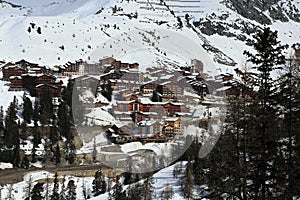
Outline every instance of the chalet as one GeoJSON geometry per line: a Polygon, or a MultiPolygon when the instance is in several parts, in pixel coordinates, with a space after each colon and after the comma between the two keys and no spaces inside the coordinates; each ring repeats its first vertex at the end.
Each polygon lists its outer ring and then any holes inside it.
{"type": "Polygon", "coordinates": [[[182,128],[181,119],[176,117],[169,117],[171,118],[166,118],[165,121],[165,125],[162,130],[164,135],[167,135],[165,136],[169,137],[175,136],[182,133],[182,128]]]}
{"type": "Polygon", "coordinates": [[[117,100],[116,105],[113,106],[113,109],[114,117],[119,120],[124,121],[132,121],[132,116],[131,118],[132,111],[131,113],[132,107],[131,109],[132,105],[131,106],[130,101],[118,101],[117,100]]]}
{"type": "Polygon", "coordinates": [[[64,76],[82,75],[86,74],[85,73],[85,63],[81,60],[80,60],[73,63],[69,62],[63,67],[65,68],[63,73],[61,74],[64,76]]]}
{"type": "Polygon", "coordinates": [[[187,108],[183,103],[175,102],[153,102],[149,99],[145,98],[139,98],[138,100],[134,99],[130,101],[117,101],[115,106],[113,107],[114,111],[114,113],[117,119],[131,119],[135,121],[135,122],[139,122],[143,120],[147,120],[151,119],[160,120],[165,116],[179,116],[189,112],[187,108]]]}
{"type": "Polygon", "coordinates": [[[82,76],[81,76],[75,79],[76,86],[78,87],[93,88],[97,88],[99,85],[100,79],[94,77],[92,76],[84,75],[82,76]]]}
{"type": "Polygon", "coordinates": [[[85,73],[83,74],[95,75],[99,75],[103,74],[104,70],[103,66],[101,66],[101,65],[97,63],[98,64],[92,64],[86,63],[85,66],[85,70],[84,68],[85,73]]]}
{"type": "Polygon", "coordinates": [[[118,70],[133,69],[138,69],[139,64],[137,63],[133,63],[131,64],[127,63],[123,63],[120,61],[114,60],[111,64],[114,68],[114,69],[118,70]]]}
{"type": "Polygon", "coordinates": [[[124,80],[139,82],[142,82],[143,81],[143,77],[142,75],[139,71],[133,70],[127,70],[122,72],[124,73],[124,74],[122,78],[124,80]]]}
{"type": "Polygon", "coordinates": [[[39,74],[38,76],[37,74],[37,84],[54,84],[56,80],[56,77],[52,75],[43,74],[39,74]]]}
{"type": "Polygon", "coordinates": [[[24,88],[28,90],[32,93],[34,90],[36,85],[38,85],[37,82],[37,75],[29,74],[23,74],[22,77],[22,83],[24,88]]]}
{"type": "Polygon", "coordinates": [[[4,65],[3,69],[2,67],[3,79],[5,81],[10,81],[10,77],[15,76],[21,76],[23,74],[27,73],[28,70],[25,68],[21,67],[17,65],[13,65],[10,63],[6,64],[8,65],[4,65]]]}
{"type": "Polygon", "coordinates": [[[100,59],[99,62],[99,63],[101,66],[106,65],[111,65],[115,60],[115,59],[111,57],[107,57],[107,58],[100,59]]]}
{"type": "Polygon", "coordinates": [[[32,63],[29,62],[23,59],[17,62],[15,62],[15,64],[23,68],[27,68],[30,67],[35,68],[39,68],[38,64],[32,63]]]}
{"type": "Polygon", "coordinates": [[[132,127],[129,125],[116,124],[114,125],[106,131],[106,135],[111,138],[111,137],[120,136],[128,136],[132,135],[132,127]]]}
{"type": "Polygon", "coordinates": [[[46,72],[45,68],[39,67],[29,67],[28,69],[28,73],[33,74],[41,74],[46,73],[46,72]]]}
{"type": "Polygon", "coordinates": [[[153,91],[155,91],[158,84],[153,81],[151,81],[142,85],[140,90],[142,91],[143,95],[149,95],[153,93],[153,91]]]}
{"type": "Polygon", "coordinates": [[[146,120],[144,121],[140,121],[138,124],[138,126],[139,134],[146,135],[147,135],[154,136],[152,135],[160,134],[162,132],[163,124],[162,124],[158,121],[150,120],[146,120]]]}
{"type": "Polygon", "coordinates": [[[54,97],[59,97],[61,93],[61,87],[58,86],[60,85],[54,86],[56,85],[44,84],[40,84],[36,86],[36,91],[37,97],[42,97],[40,96],[44,93],[42,92],[51,92],[53,98],[54,97]]]}
{"type": "Polygon", "coordinates": [[[10,82],[11,82],[9,90],[11,91],[15,91],[24,90],[22,82],[22,77],[20,76],[11,76],[10,78],[10,82]]]}
{"type": "Polygon", "coordinates": [[[176,84],[173,83],[175,82],[167,81],[157,86],[157,92],[161,94],[162,100],[163,101],[177,100],[181,100],[183,99],[183,95],[184,89],[180,86],[176,84]]]}
{"type": "Polygon", "coordinates": [[[207,87],[206,83],[201,82],[203,81],[194,80],[191,80],[187,81],[196,93],[200,96],[204,96],[209,93],[208,87],[207,87]]]}
{"type": "Polygon", "coordinates": [[[143,76],[137,71],[133,71],[125,70],[127,71],[122,71],[123,73],[123,77],[115,81],[117,82],[115,89],[117,90],[128,89],[130,89],[131,91],[135,91],[140,89],[140,85],[143,80],[142,78],[143,76]]]}
{"type": "MultiPolygon", "coordinates": [[[[56,77],[51,75],[41,74],[26,74],[22,75],[22,82],[23,88],[27,89],[31,94],[33,96],[37,95],[36,94],[36,86],[41,85],[50,85],[60,88],[56,90],[62,89],[61,88],[62,83],[57,83],[56,81],[56,77]]],[[[58,93],[55,91],[55,95],[56,94],[58,93]]],[[[50,90],[55,90],[53,88],[50,90]]],[[[43,87],[44,89],[44,86],[43,87]]]]}
{"type": "Polygon", "coordinates": [[[188,110],[185,104],[184,103],[174,102],[169,102],[164,105],[164,109],[168,116],[172,116],[178,113],[180,113],[187,112],[188,110]]]}
{"type": "Polygon", "coordinates": [[[194,59],[193,58],[192,63],[194,69],[192,70],[199,72],[199,73],[203,73],[204,64],[203,66],[203,64],[200,60],[194,59]]]}
{"type": "Polygon", "coordinates": [[[119,79],[123,76],[123,72],[122,74],[121,72],[116,70],[113,70],[109,72],[102,75],[101,74],[101,78],[102,82],[106,80],[110,80],[112,79],[114,80],[119,79]]]}

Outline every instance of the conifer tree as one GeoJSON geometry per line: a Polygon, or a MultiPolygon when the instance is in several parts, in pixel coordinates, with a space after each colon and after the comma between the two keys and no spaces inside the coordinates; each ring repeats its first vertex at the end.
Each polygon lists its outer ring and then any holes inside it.
{"type": "Polygon", "coordinates": [[[74,153],[76,152],[75,145],[73,139],[69,140],[67,140],[65,150],[66,161],[67,160],[69,164],[73,164],[75,161],[76,154],[74,153]]]}
{"type": "Polygon", "coordinates": [[[86,186],[85,181],[86,180],[82,179],[82,189],[83,199],[86,200],[87,200],[88,197],[87,190],[86,186]]]}
{"type": "Polygon", "coordinates": [[[61,161],[61,154],[60,149],[58,141],[56,144],[55,153],[55,161],[56,167],[61,161]]]}
{"type": "Polygon", "coordinates": [[[67,200],[76,200],[76,188],[74,180],[70,180],[68,183],[67,188],[67,200]]]}
{"type": "Polygon", "coordinates": [[[172,185],[168,184],[166,188],[162,190],[161,195],[161,200],[169,200],[173,199],[174,193],[172,185]]]}
{"type": "Polygon", "coordinates": [[[33,114],[33,110],[32,103],[30,99],[24,95],[23,98],[23,110],[22,114],[24,119],[27,123],[31,123],[31,121],[33,114]]]}
{"type": "Polygon", "coordinates": [[[71,117],[69,111],[69,107],[64,100],[63,100],[59,106],[58,113],[58,125],[61,137],[62,136],[63,136],[68,140],[72,139],[73,137],[71,133],[71,117]]]}
{"type": "Polygon", "coordinates": [[[59,186],[58,175],[56,171],[54,178],[52,194],[50,199],[53,200],[59,200],[59,186]]]}
{"type": "Polygon", "coordinates": [[[189,157],[185,172],[184,176],[183,176],[180,185],[181,183],[181,191],[183,195],[184,198],[188,199],[192,199],[193,186],[192,173],[192,166],[190,157],[189,157]]]}
{"type": "Polygon", "coordinates": [[[106,192],[107,188],[107,186],[104,176],[102,174],[102,169],[99,169],[95,174],[95,175],[94,179],[92,183],[93,187],[93,191],[92,191],[95,197],[96,196],[97,196],[106,192]]]}
{"type": "Polygon", "coordinates": [[[117,176],[117,181],[114,186],[113,186],[111,191],[109,193],[109,200],[126,200],[126,191],[123,191],[123,187],[121,182],[120,184],[119,178],[117,176]]]}
{"type": "Polygon", "coordinates": [[[51,91],[47,90],[42,90],[41,96],[40,99],[40,120],[43,125],[46,125],[50,123],[50,121],[53,117],[53,110],[52,95],[51,91]]]}
{"type": "Polygon", "coordinates": [[[4,141],[4,132],[5,130],[3,121],[4,119],[3,106],[1,106],[0,109],[0,149],[3,145],[4,141]]]}
{"type": "Polygon", "coordinates": [[[138,182],[134,184],[128,186],[127,195],[126,199],[129,200],[133,200],[140,199],[142,195],[143,189],[143,185],[138,182]]]}
{"type": "Polygon", "coordinates": [[[280,150],[284,156],[285,162],[278,162],[278,161],[274,163],[278,172],[281,172],[282,177],[282,181],[287,186],[282,188],[282,192],[287,199],[291,199],[294,197],[300,197],[300,192],[298,192],[300,189],[299,184],[295,184],[300,181],[299,149],[300,113],[299,109],[300,105],[300,67],[299,69],[300,63],[294,58],[290,58],[282,71],[281,75],[279,79],[278,95],[280,99],[279,103],[281,106],[282,112],[281,119],[282,119],[280,124],[281,128],[280,132],[281,132],[283,138],[280,142],[282,146],[287,147],[280,150]]]}
{"type": "Polygon", "coordinates": [[[35,184],[32,190],[31,196],[31,200],[39,200],[44,199],[43,194],[42,196],[43,190],[43,183],[39,183],[39,182],[35,184]]]}
{"type": "Polygon", "coordinates": [[[33,113],[32,118],[34,122],[34,125],[37,126],[38,126],[38,121],[40,120],[40,116],[39,112],[40,108],[39,102],[36,98],[34,105],[33,113]]]}
{"type": "Polygon", "coordinates": [[[24,197],[25,200],[31,200],[32,198],[31,199],[32,195],[32,191],[33,185],[32,176],[30,175],[28,180],[26,181],[26,185],[24,189],[25,196],[24,197]]]}
{"type": "Polygon", "coordinates": [[[93,149],[92,153],[93,161],[95,162],[97,155],[97,151],[96,146],[97,148],[96,143],[96,138],[94,138],[93,145],[93,149]]]}
{"type": "Polygon", "coordinates": [[[151,176],[147,177],[142,185],[142,191],[141,198],[144,200],[152,200],[153,196],[154,187],[153,186],[154,182],[152,174],[151,176]]]}
{"type": "Polygon", "coordinates": [[[10,200],[15,200],[14,193],[13,195],[14,189],[12,184],[9,184],[7,187],[7,189],[8,191],[5,199],[10,200]]]}
{"type": "Polygon", "coordinates": [[[61,190],[59,194],[59,200],[66,200],[67,198],[66,193],[65,180],[65,176],[64,174],[62,185],[61,190]]]}
{"type": "Polygon", "coordinates": [[[29,166],[29,161],[27,156],[25,155],[22,160],[21,167],[27,169],[29,166]]]}
{"type": "Polygon", "coordinates": [[[285,62],[285,58],[282,52],[285,48],[285,46],[281,46],[279,41],[277,39],[277,31],[273,32],[268,28],[264,28],[263,30],[258,32],[254,37],[255,41],[253,44],[254,49],[256,50],[256,54],[252,54],[246,51],[245,53],[247,56],[249,61],[253,63],[258,72],[257,77],[257,84],[258,90],[257,94],[254,98],[254,104],[250,105],[252,113],[251,115],[250,128],[248,135],[252,148],[249,148],[249,152],[252,160],[251,165],[253,172],[249,178],[253,180],[253,193],[255,193],[254,198],[258,198],[267,199],[273,197],[281,186],[280,183],[281,176],[276,176],[276,170],[272,164],[275,160],[280,159],[278,155],[278,149],[282,148],[279,143],[280,137],[278,124],[277,100],[274,86],[276,86],[276,82],[272,78],[271,74],[274,70],[279,69],[285,62]]]}
{"type": "Polygon", "coordinates": [[[57,142],[59,139],[59,130],[57,126],[57,122],[56,115],[53,116],[51,131],[50,132],[49,138],[52,145],[56,143],[57,143],[57,142]]]}
{"type": "Polygon", "coordinates": [[[10,147],[14,145],[19,145],[19,141],[18,126],[16,120],[17,120],[16,109],[16,97],[14,97],[14,100],[10,104],[7,111],[7,115],[5,119],[5,127],[6,131],[5,138],[5,144],[10,147]]]}

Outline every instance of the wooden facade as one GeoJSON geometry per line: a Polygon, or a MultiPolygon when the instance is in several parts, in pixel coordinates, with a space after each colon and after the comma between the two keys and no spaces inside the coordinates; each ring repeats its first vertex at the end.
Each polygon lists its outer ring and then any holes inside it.
{"type": "Polygon", "coordinates": [[[10,81],[10,77],[15,76],[21,76],[23,74],[27,73],[27,69],[17,66],[4,66],[2,69],[3,76],[3,80],[6,81],[10,81]]]}
{"type": "Polygon", "coordinates": [[[24,90],[22,78],[21,76],[13,76],[9,78],[11,79],[10,80],[11,84],[9,90],[14,91],[24,90]]]}
{"type": "Polygon", "coordinates": [[[182,100],[183,98],[184,89],[180,86],[176,84],[173,83],[175,82],[166,82],[163,84],[161,84],[157,86],[157,92],[161,94],[162,98],[163,101],[178,100],[182,100]]]}
{"type": "Polygon", "coordinates": [[[61,93],[61,86],[58,84],[54,85],[46,84],[41,84],[36,86],[36,91],[37,97],[39,97],[40,98],[43,92],[44,91],[49,92],[47,91],[51,92],[52,97],[60,97],[61,93]]]}

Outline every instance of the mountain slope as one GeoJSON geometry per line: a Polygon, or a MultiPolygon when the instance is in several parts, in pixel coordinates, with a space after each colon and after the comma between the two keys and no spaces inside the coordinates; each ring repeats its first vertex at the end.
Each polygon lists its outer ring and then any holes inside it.
{"type": "Polygon", "coordinates": [[[220,69],[225,70],[232,69],[225,66],[232,66],[243,63],[245,59],[242,54],[243,50],[251,50],[250,46],[252,39],[251,35],[260,27],[267,25],[279,31],[279,39],[288,44],[294,44],[300,40],[299,8],[300,3],[295,1],[281,1],[277,0],[261,1],[257,0],[253,1],[221,0],[212,1],[204,0],[138,0],[134,1],[116,0],[59,0],[54,2],[49,0],[37,1],[8,0],[0,3],[0,48],[5,50],[0,54],[0,60],[9,61],[15,61],[23,58],[44,65],[59,65],[73,60],[80,59],[95,61],[99,57],[112,56],[130,61],[144,62],[148,64],[172,65],[187,65],[191,58],[197,58],[203,61],[210,70],[220,69]],[[145,60],[145,52],[149,58],[145,60]]]}

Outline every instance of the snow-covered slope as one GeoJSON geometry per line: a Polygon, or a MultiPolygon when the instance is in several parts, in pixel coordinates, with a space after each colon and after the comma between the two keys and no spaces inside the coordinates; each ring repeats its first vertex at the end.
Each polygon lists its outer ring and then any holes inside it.
{"type": "MultiPolygon", "coordinates": [[[[168,185],[172,186],[174,194],[172,199],[179,200],[184,199],[180,193],[180,178],[182,175],[180,175],[176,178],[173,177],[173,171],[175,166],[182,171],[180,172],[183,174],[186,167],[186,162],[181,163],[177,163],[159,171],[153,175],[153,190],[154,190],[153,194],[157,195],[157,197],[161,194],[162,190],[166,189],[168,185]]],[[[34,186],[38,182],[45,182],[48,176],[50,180],[48,187],[51,193],[53,189],[53,182],[54,174],[46,171],[34,171],[36,172],[31,172],[25,175],[23,181],[11,185],[11,191],[12,196],[16,199],[24,199],[26,196],[26,189],[30,181],[34,186]]],[[[109,195],[108,192],[93,198],[92,189],[92,183],[94,179],[93,177],[83,177],[65,176],[65,186],[67,185],[68,181],[72,180],[75,182],[76,188],[77,199],[79,200],[84,199],[83,190],[83,186],[86,186],[87,195],[91,196],[90,200],[107,200],[109,195]]],[[[10,186],[8,184],[2,188],[2,196],[7,198],[10,186]]],[[[62,188],[62,181],[59,184],[59,192],[62,188]]],[[[128,186],[124,186],[124,190],[128,190],[128,186]]],[[[43,194],[45,197],[46,193],[44,190],[43,194]]],[[[62,180],[63,176],[58,177],[62,180]]],[[[140,183],[141,183],[145,180],[141,180],[140,183]]],[[[106,181],[110,181],[107,178],[106,181]]],[[[46,184],[43,185],[46,187],[46,184]]],[[[3,166],[6,164],[2,164],[3,166]]],[[[0,165],[1,168],[1,162],[0,165]]]]}
{"type": "Polygon", "coordinates": [[[0,3],[0,45],[1,51],[0,60],[9,61],[16,61],[23,58],[29,61],[50,66],[63,64],[69,61],[80,59],[95,61],[100,57],[111,56],[124,59],[126,61],[137,61],[142,64],[151,65],[187,64],[191,58],[197,58],[203,61],[206,68],[227,70],[226,65],[231,66],[242,63],[246,60],[242,54],[243,50],[250,50],[249,44],[252,38],[251,34],[264,25],[271,26],[273,30],[278,30],[280,39],[285,43],[292,44],[300,41],[299,1],[287,1],[271,0],[264,4],[257,0],[252,1],[220,0],[209,1],[205,0],[138,0],[134,1],[120,0],[59,0],[55,1],[47,0],[34,0],[30,1],[14,0],[8,0],[0,3]],[[181,22],[184,28],[179,27],[181,22]]]}

